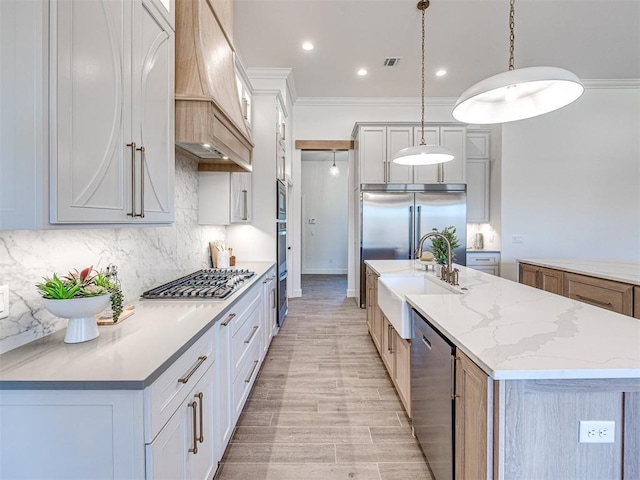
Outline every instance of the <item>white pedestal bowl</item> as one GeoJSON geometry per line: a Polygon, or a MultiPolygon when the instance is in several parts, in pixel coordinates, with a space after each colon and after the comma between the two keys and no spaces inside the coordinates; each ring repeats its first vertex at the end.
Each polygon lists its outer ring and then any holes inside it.
{"type": "Polygon", "coordinates": [[[88,341],[98,337],[99,333],[95,317],[96,314],[106,309],[110,302],[110,294],[95,296],[60,300],[58,299],[44,299],[44,307],[52,314],[62,318],[68,318],[69,320],[64,341],[66,343],[79,343],[88,341]]]}

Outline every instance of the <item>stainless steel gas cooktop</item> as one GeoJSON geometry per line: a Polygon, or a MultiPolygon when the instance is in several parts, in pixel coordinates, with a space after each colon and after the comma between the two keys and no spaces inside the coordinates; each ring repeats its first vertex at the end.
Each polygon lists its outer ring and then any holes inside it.
{"type": "Polygon", "coordinates": [[[203,269],[147,291],[142,294],[142,298],[153,299],[206,299],[221,300],[226,298],[243,285],[247,280],[255,275],[255,272],[244,269],[214,269],[203,269]]]}

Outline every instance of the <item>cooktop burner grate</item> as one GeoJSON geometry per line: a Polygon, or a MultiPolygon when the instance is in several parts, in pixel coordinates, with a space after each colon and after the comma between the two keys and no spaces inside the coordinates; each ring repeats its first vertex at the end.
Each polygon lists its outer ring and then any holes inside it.
{"type": "Polygon", "coordinates": [[[142,294],[142,298],[153,299],[185,299],[189,298],[198,299],[208,299],[221,300],[226,298],[246,282],[249,278],[253,277],[256,273],[245,269],[203,269],[147,291],[142,294]]]}

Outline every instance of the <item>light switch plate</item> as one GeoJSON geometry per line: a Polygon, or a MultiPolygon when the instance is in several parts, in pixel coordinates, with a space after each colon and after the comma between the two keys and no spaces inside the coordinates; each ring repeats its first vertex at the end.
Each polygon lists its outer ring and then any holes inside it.
{"type": "Polygon", "coordinates": [[[9,317],[9,305],[10,307],[9,298],[9,289],[8,285],[0,285],[0,319],[9,317]]]}

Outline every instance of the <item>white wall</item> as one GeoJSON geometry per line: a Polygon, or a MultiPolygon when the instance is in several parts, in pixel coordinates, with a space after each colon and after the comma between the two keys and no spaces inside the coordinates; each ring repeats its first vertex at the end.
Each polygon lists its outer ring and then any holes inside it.
{"type": "Polygon", "coordinates": [[[348,158],[348,151],[336,152],[336,163],[341,173],[337,176],[330,176],[329,169],[333,163],[333,152],[327,151],[316,152],[304,151],[302,155],[301,179],[302,201],[302,274],[347,274],[348,262],[348,158]]]}
{"type": "Polygon", "coordinates": [[[208,242],[225,238],[224,227],[202,227],[197,224],[198,218],[197,164],[189,160],[176,156],[175,200],[176,210],[175,223],[165,227],[98,228],[54,230],[0,231],[0,284],[8,284],[10,289],[10,316],[0,321],[0,353],[13,349],[30,341],[66,327],[66,320],[58,319],[43,309],[35,284],[40,282],[43,276],[49,276],[54,272],[61,274],[92,265],[96,268],[103,268],[112,263],[118,266],[125,301],[136,300],[143,291],[204,267],[210,267],[208,242]]]}
{"type": "Polygon", "coordinates": [[[537,257],[566,257],[616,259],[640,261],[640,90],[636,88],[604,89],[588,88],[580,99],[561,110],[536,118],[504,125],[502,150],[502,277],[516,279],[516,258],[537,257]],[[512,235],[523,235],[523,244],[512,244],[512,235]]]}

